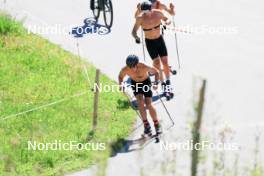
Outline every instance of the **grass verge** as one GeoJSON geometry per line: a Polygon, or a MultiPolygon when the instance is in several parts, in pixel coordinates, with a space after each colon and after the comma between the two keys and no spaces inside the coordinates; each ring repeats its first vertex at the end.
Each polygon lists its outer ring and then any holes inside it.
{"type": "MultiPolygon", "coordinates": [[[[62,143],[67,143],[70,141],[85,144],[87,135],[92,126],[93,94],[91,91],[81,96],[73,98],[68,98],[77,93],[86,91],[90,89],[83,71],[83,65],[87,67],[90,78],[94,79],[95,75],[95,68],[82,60],[57,46],[35,35],[27,34],[22,25],[15,21],[5,14],[1,14],[0,17],[0,175],[62,175],[67,172],[80,169],[99,162],[108,158],[111,153],[110,145],[106,145],[106,150],[101,151],[83,150],[80,151],[76,150],[71,151],[59,150],[54,151],[50,150],[28,150],[28,141],[40,143],[54,143],[56,140],[62,143]],[[36,111],[31,112],[5,120],[9,115],[14,114],[65,98],[68,100],[36,111]]],[[[130,109],[119,108],[118,102],[127,100],[122,94],[116,93],[100,93],[98,125],[97,132],[94,134],[93,143],[100,142],[108,144],[128,135],[131,130],[135,115],[135,113],[130,109]]],[[[116,83],[102,74],[100,83],[112,85],[116,83]]]]}

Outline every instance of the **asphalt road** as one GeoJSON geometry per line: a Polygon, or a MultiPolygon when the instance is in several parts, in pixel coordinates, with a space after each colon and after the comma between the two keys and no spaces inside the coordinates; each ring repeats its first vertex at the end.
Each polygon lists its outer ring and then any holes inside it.
{"type": "MultiPolygon", "coordinates": [[[[254,145],[254,136],[257,127],[262,132],[264,124],[263,117],[264,91],[263,51],[264,42],[262,32],[264,27],[262,6],[261,2],[253,4],[243,0],[232,2],[225,0],[221,1],[211,0],[196,1],[186,0],[174,1],[176,8],[176,22],[177,26],[189,25],[193,29],[192,33],[178,32],[179,50],[182,67],[177,76],[172,78],[175,95],[174,100],[165,103],[177,124],[164,135],[163,141],[170,142],[187,141],[190,137],[189,123],[194,119],[192,101],[198,91],[199,83],[195,84],[194,77],[206,78],[208,82],[204,120],[202,128],[202,133],[205,138],[213,140],[224,129],[231,128],[232,134],[228,133],[230,142],[236,143],[241,147],[241,151],[231,152],[226,152],[229,162],[233,162],[236,152],[240,157],[240,168],[253,165],[252,156],[254,145]],[[220,34],[212,30],[225,28],[228,32],[220,34]],[[208,29],[208,25],[211,31],[202,33],[201,29],[208,29]]],[[[111,78],[117,80],[117,76],[120,69],[125,63],[125,59],[128,54],[133,53],[142,57],[142,46],[135,44],[131,36],[131,32],[134,21],[134,12],[137,1],[120,1],[114,0],[114,25],[110,34],[106,35],[88,34],[78,40],[67,32],[60,35],[50,33],[46,34],[36,31],[37,33],[65,49],[77,54],[77,41],[79,44],[81,56],[85,58],[99,68],[111,78]]],[[[0,8],[5,10],[18,19],[23,19],[26,28],[43,27],[60,25],[69,29],[83,25],[83,20],[92,16],[88,1],[80,0],[48,0],[44,1],[36,0],[14,0],[10,1],[0,1],[0,8]]],[[[168,164],[179,175],[189,175],[190,151],[162,151],[159,145],[152,142],[142,150],[120,154],[108,160],[107,175],[122,175],[133,176],[142,174],[147,175],[170,175],[171,169],[167,168],[168,164]]],[[[170,64],[177,68],[174,34],[166,34],[165,38],[168,47],[170,64]]],[[[156,103],[158,113],[164,127],[169,126],[170,122],[161,103],[156,103]]],[[[91,168],[71,175],[95,175],[96,167],[91,168]]],[[[208,151],[208,162],[202,163],[201,168],[209,168],[213,153],[208,151]]],[[[140,137],[142,128],[131,134],[130,139],[136,139],[140,137]]],[[[151,63],[151,58],[147,57],[146,62],[151,63]]],[[[263,153],[259,156],[263,157],[263,153]]]]}

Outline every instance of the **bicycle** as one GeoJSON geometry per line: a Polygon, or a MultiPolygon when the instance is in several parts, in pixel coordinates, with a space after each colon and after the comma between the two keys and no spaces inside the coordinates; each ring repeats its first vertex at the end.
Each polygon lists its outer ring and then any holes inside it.
{"type": "Polygon", "coordinates": [[[109,28],[111,28],[113,24],[113,10],[112,1],[110,0],[91,0],[90,3],[90,7],[93,12],[94,17],[97,21],[98,20],[100,16],[100,12],[103,11],[104,17],[105,26],[109,28]]]}

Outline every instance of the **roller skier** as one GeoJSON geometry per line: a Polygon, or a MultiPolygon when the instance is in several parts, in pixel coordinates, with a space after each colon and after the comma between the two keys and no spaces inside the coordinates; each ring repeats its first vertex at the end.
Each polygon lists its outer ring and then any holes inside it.
{"type": "Polygon", "coordinates": [[[167,99],[168,100],[170,100],[174,95],[172,92],[170,78],[170,74],[171,70],[168,63],[168,55],[167,48],[165,42],[161,33],[161,23],[163,20],[167,26],[171,23],[168,19],[169,18],[165,17],[163,13],[159,10],[152,9],[152,5],[150,2],[146,1],[147,2],[143,2],[140,6],[140,11],[142,14],[141,16],[137,16],[136,19],[132,32],[132,35],[135,39],[136,43],[140,43],[141,42],[139,37],[138,37],[137,32],[141,26],[143,30],[145,35],[145,41],[148,52],[150,56],[153,61],[153,66],[157,69],[158,69],[160,74],[160,78],[164,95],[167,99]],[[163,69],[162,71],[161,65],[162,63],[163,69]],[[164,72],[165,78],[164,80],[163,72],[164,72]]]}
{"type": "Polygon", "coordinates": [[[144,134],[147,135],[151,136],[152,132],[151,127],[147,119],[147,114],[146,110],[147,108],[154,124],[154,125],[156,133],[156,137],[162,133],[161,126],[157,117],[157,113],[156,110],[152,104],[152,98],[153,94],[151,88],[155,89],[156,90],[159,83],[159,73],[157,69],[155,68],[139,62],[139,58],[135,55],[129,55],[126,60],[126,66],[122,68],[119,74],[118,80],[119,80],[120,89],[123,91],[124,90],[124,86],[123,82],[125,76],[129,76],[131,79],[131,87],[138,103],[138,107],[140,114],[142,122],[143,120],[144,128],[144,134]],[[152,85],[149,74],[153,74],[155,77],[155,81],[153,87],[152,85]]]}

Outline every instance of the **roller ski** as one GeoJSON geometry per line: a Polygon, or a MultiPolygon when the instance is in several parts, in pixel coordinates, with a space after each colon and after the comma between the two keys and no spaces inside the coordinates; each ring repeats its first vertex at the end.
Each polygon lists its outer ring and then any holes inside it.
{"type": "Polygon", "coordinates": [[[144,125],[144,133],[142,135],[143,138],[150,137],[152,136],[151,126],[148,124],[146,125],[144,125]]]}
{"type": "Polygon", "coordinates": [[[155,125],[155,133],[154,135],[152,134],[150,125],[144,126],[144,134],[142,134],[142,139],[143,137],[144,141],[149,140],[154,138],[155,139],[155,143],[159,143],[160,141],[160,136],[162,133],[161,126],[162,125],[159,124],[155,125]]]}
{"type": "Polygon", "coordinates": [[[164,84],[164,81],[162,84],[163,96],[166,97],[167,102],[168,101],[172,99],[173,99],[174,95],[173,91],[172,93],[171,83],[170,85],[170,80],[167,80],[164,84]]]}
{"type": "Polygon", "coordinates": [[[154,136],[152,134],[151,127],[148,123],[147,126],[145,123],[144,125],[144,133],[141,135],[142,143],[141,145],[144,146],[145,142],[153,138],[154,136]]]}

